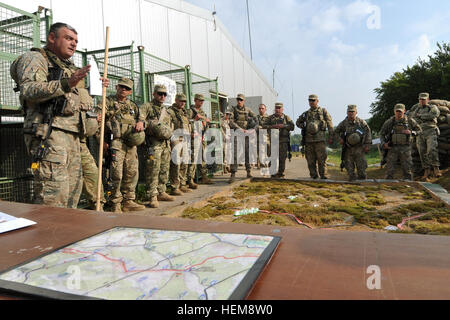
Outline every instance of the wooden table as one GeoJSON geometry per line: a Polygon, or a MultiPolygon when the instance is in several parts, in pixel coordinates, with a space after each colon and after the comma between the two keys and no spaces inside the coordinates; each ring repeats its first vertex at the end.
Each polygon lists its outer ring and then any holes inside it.
{"type": "MultiPolygon", "coordinates": [[[[279,246],[272,259],[255,284],[247,299],[254,300],[342,299],[450,299],[450,237],[397,234],[390,234],[379,232],[353,232],[326,230],[312,230],[284,227],[201,221],[148,216],[128,215],[117,215],[80,210],[53,208],[43,206],[4,202],[0,202],[0,211],[37,222],[34,226],[0,235],[0,272],[4,270],[59,248],[116,226],[200,232],[246,233],[278,236],[282,238],[279,246]],[[367,272],[368,266],[379,266],[381,273],[381,289],[368,290],[367,281],[372,274],[367,272]]],[[[11,296],[3,295],[5,299],[11,296]]]]}

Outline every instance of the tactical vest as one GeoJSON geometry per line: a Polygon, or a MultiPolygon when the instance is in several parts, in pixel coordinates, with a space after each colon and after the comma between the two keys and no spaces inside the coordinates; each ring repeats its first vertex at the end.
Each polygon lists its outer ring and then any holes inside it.
{"type": "Polygon", "coordinates": [[[397,121],[393,118],[392,128],[391,133],[392,131],[392,135],[391,140],[393,145],[409,145],[410,143],[410,135],[404,134],[403,131],[406,130],[410,130],[408,122],[408,118],[405,116],[403,120],[397,121]]]}
{"type": "Polygon", "coordinates": [[[182,129],[186,130],[190,133],[190,129],[189,120],[186,114],[184,109],[179,110],[176,105],[175,103],[169,110],[171,110],[175,116],[175,119],[173,119],[174,125],[174,130],[178,129],[182,129]]]}
{"type": "Polygon", "coordinates": [[[237,106],[235,106],[233,111],[234,117],[234,122],[240,127],[247,130],[249,118],[249,112],[248,108],[244,106],[242,109],[237,106]]]}
{"type": "Polygon", "coordinates": [[[355,120],[353,124],[351,123],[347,120],[346,130],[345,134],[346,138],[346,143],[351,147],[361,146],[363,144],[364,140],[365,131],[359,124],[357,120],[355,120]]]}
{"type": "Polygon", "coordinates": [[[415,119],[420,126],[421,126],[422,130],[432,129],[437,128],[437,118],[435,118],[431,120],[425,120],[421,119],[421,115],[428,114],[433,106],[429,105],[424,107],[420,106],[415,113],[415,119]]]}
{"type": "Polygon", "coordinates": [[[107,114],[107,120],[105,124],[112,134],[114,139],[124,138],[133,132],[133,128],[134,128],[137,122],[139,115],[139,110],[136,106],[136,111],[133,107],[134,103],[130,100],[123,102],[118,101],[115,96],[110,96],[107,100],[108,111],[107,114]]]}
{"type": "MultiPolygon", "coordinates": [[[[281,117],[277,117],[276,115],[272,115],[270,119],[270,125],[279,125],[277,124],[287,125],[288,123],[288,118],[287,116],[283,114],[281,117]]],[[[290,134],[290,131],[286,128],[281,128],[283,129],[278,129],[279,131],[279,135],[280,141],[285,141],[289,138],[290,134]]],[[[270,129],[273,130],[278,130],[276,129],[270,129]]]]}

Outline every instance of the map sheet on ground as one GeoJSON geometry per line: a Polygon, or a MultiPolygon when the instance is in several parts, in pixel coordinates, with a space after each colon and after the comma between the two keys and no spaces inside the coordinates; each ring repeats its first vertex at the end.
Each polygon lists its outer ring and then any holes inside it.
{"type": "Polygon", "coordinates": [[[62,248],[0,274],[0,289],[43,297],[61,299],[98,299],[133,300],[137,299],[206,300],[244,299],[279,244],[281,238],[268,236],[235,234],[171,231],[117,227],[62,248]]]}

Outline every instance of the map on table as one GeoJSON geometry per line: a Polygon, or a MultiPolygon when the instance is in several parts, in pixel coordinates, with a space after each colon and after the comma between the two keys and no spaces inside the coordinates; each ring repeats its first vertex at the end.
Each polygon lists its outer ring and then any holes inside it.
{"type": "Polygon", "coordinates": [[[0,289],[56,299],[103,299],[126,300],[152,299],[187,300],[211,300],[244,299],[281,241],[279,237],[255,235],[192,232],[129,228],[118,227],[112,229],[52,252],[0,274],[0,289]]]}

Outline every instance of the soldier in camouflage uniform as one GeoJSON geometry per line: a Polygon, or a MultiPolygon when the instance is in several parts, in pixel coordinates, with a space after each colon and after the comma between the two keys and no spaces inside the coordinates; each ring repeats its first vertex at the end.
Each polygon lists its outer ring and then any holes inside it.
{"type": "Polygon", "coordinates": [[[302,114],[298,119],[296,125],[304,132],[306,132],[304,137],[306,144],[305,153],[311,178],[318,179],[320,174],[320,179],[328,179],[327,174],[326,159],[327,161],[326,142],[326,131],[328,127],[329,138],[328,143],[332,145],[333,129],[332,118],[325,108],[319,106],[318,96],[313,94],[309,96],[309,101],[310,109],[302,114]]]}
{"type": "Polygon", "coordinates": [[[395,115],[386,121],[383,125],[380,131],[380,138],[383,149],[388,150],[386,168],[387,172],[386,179],[394,179],[395,166],[398,160],[400,161],[403,172],[403,176],[405,180],[412,180],[412,168],[411,145],[411,138],[421,133],[421,129],[415,120],[405,115],[406,107],[402,104],[397,104],[394,109],[395,115]]]}
{"type": "MultiPolygon", "coordinates": [[[[173,137],[172,142],[172,153],[179,143],[186,143],[188,139],[185,135],[190,135],[191,131],[188,116],[188,111],[185,107],[187,99],[184,94],[176,94],[175,103],[169,108],[168,112],[171,116],[174,128],[180,136],[183,130],[183,136],[173,137]]],[[[176,157],[181,163],[174,163],[174,154],[172,154],[172,159],[170,163],[170,171],[169,175],[170,179],[170,183],[172,190],[171,195],[178,196],[183,195],[183,193],[192,192],[186,185],[187,183],[187,170],[189,161],[186,160],[187,154],[187,143],[185,147],[177,152],[176,157]]]]}
{"type": "Polygon", "coordinates": [[[136,130],[136,126],[139,115],[139,110],[137,105],[129,99],[133,89],[133,80],[126,78],[121,78],[116,87],[116,94],[106,98],[106,115],[105,119],[106,135],[112,136],[111,146],[108,146],[113,154],[112,169],[110,173],[113,186],[110,199],[112,211],[116,213],[145,210],[145,206],[136,203],[136,188],[139,176],[139,165],[137,151],[137,145],[130,143],[128,139],[136,130]]]}
{"type": "Polygon", "coordinates": [[[277,174],[273,175],[272,174],[272,178],[284,178],[285,165],[288,153],[290,140],[290,131],[294,131],[295,126],[292,120],[288,116],[283,113],[283,103],[275,103],[275,113],[268,118],[264,123],[262,127],[265,129],[279,130],[279,159],[278,170],[277,174]]]}
{"type": "Polygon", "coordinates": [[[438,150],[438,137],[440,133],[437,124],[437,120],[440,116],[440,112],[437,106],[429,104],[429,93],[421,93],[419,96],[419,106],[412,112],[410,114],[415,121],[419,124],[422,129],[422,133],[416,137],[416,141],[424,172],[423,180],[427,180],[430,176],[438,177],[442,176],[439,169],[440,164],[438,150]]]}
{"type": "Polygon", "coordinates": [[[150,201],[150,207],[155,208],[159,208],[159,201],[174,201],[175,199],[166,193],[166,186],[169,176],[171,153],[170,143],[171,133],[173,126],[171,118],[164,104],[167,94],[167,88],[163,85],[156,85],[154,89],[152,102],[143,104],[140,108],[140,112],[139,121],[137,127],[138,131],[145,128],[146,134],[147,159],[146,162],[146,196],[150,201]]]}
{"type": "Polygon", "coordinates": [[[257,116],[258,123],[257,132],[257,151],[258,161],[257,165],[258,169],[261,167],[265,167],[268,165],[263,161],[265,160],[261,161],[260,156],[260,147],[263,146],[266,150],[266,155],[269,154],[270,150],[270,141],[268,135],[263,135],[263,139],[264,140],[260,141],[259,131],[260,133],[259,129],[263,129],[263,127],[266,123],[269,118],[269,117],[266,112],[266,107],[264,104],[260,104],[259,107],[259,113],[257,116]]]}
{"type": "Polygon", "coordinates": [[[231,172],[229,164],[230,160],[229,158],[230,156],[229,147],[230,149],[230,139],[231,141],[230,134],[231,134],[230,129],[229,120],[232,114],[231,110],[227,109],[223,118],[222,119],[221,124],[223,148],[223,153],[224,171],[225,173],[229,173],[231,172]]]}
{"type": "MultiPolygon", "coordinates": [[[[245,134],[247,130],[255,129],[258,126],[257,119],[253,112],[249,108],[245,106],[245,96],[242,94],[238,94],[236,100],[237,98],[237,106],[233,107],[232,112],[233,112],[232,116],[230,120],[230,128],[234,130],[242,130],[245,134]]],[[[231,176],[229,182],[231,185],[235,180],[235,175],[237,171],[238,167],[238,161],[237,152],[238,148],[237,143],[237,138],[236,136],[233,143],[234,151],[234,157],[233,162],[231,165],[231,176]]],[[[249,141],[246,136],[245,141],[245,166],[247,173],[247,178],[252,178],[251,169],[249,155],[249,141]]]]}
{"type": "MultiPolygon", "coordinates": [[[[194,135],[202,134],[202,139],[201,150],[197,151],[201,153],[202,159],[202,164],[196,164],[195,156],[194,151],[194,140],[192,140],[192,154],[191,163],[188,168],[188,183],[190,188],[195,189],[197,185],[194,183],[194,179],[196,172],[197,168],[201,175],[200,183],[208,185],[213,184],[212,180],[208,178],[208,174],[206,164],[204,159],[207,142],[205,139],[206,135],[206,131],[209,126],[210,120],[205,113],[202,108],[205,99],[202,94],[196,94],[194,97],[194,105],[191,106],[189,112],[189,118],[192,130],[194,135]]],[[[198,157],[200,158],[200,154],[198,157]]]]}
{"type": "MultiPolygon", "coordinates": [[[[70,59],[76,51],[78,36],[75,29],[64,23],[55,23],[50,28],[46,46],[42,49],[32,49],[15,60],[11,67],[11,75],[20,90],[20,101],[25,113],[24,126],[24,137],[27,150],[36,161],[33,168],[34,182],[34,203],[60,207],[77,208],[78,203],[82,188],[82,172],[80,152],[80,136],[84,136],[86,131],[86,112],[92,105],[92,99],[84,86],[84,80],[90,69],[89,65],[80,69],[76,67],[70,59]],[[45,110],[52,110],[53,122],[46,121],[45,110]],[[35,158],[40,148],[43,152],[42,159],[35,158]],[[49,137],[44,141],[49,129],[51,131],[49,137]],[[58,99],[60,103],[56,104],[54,99],[58,99]],[[42,150],[42,144],[46,147],[42,150]]],[[[108,81],[104,79],[104,86],[108,85],[108,81]]]]}
{"type": "MultiPolygon", "coordinates": [[[[98,124],[101,120],[101,116],[92,111],[86,113],[87,117],[87,130],[86,135],[80,138],[80,150],[83,179],[83,187],[82,192],[88,201],[88,209],[96,210],[98,181],[98,167],[87,145],[87,140],[90,136],[94,136],[98,132],[99,126],[98,124]]],[[[100,210],[103,211],[103,208],[106,201],[104,195],[103,185],[101,185],[101,197],[100,201],[101,205],[100,210]]]]}
{"type": "Polygon", "coordinates": [[[349,180],[352,181],[356,180],[356,176],[359,180],[363,180],[367,179],[366,171],[367,167],[367,162],[364,155],[369,151],[369,147],[372,143],[371,130],[365,121],[357,116],[357,105],[349,105],[347,111],[347,118],[342,121],[336,128],[335,131],[336,138],[338,138],[341,145],[346,145],[345,158],[345,167],[349,175],[349,180]],[[355,174],[355,165],[357,169],[357,177],[355,174]]]}

